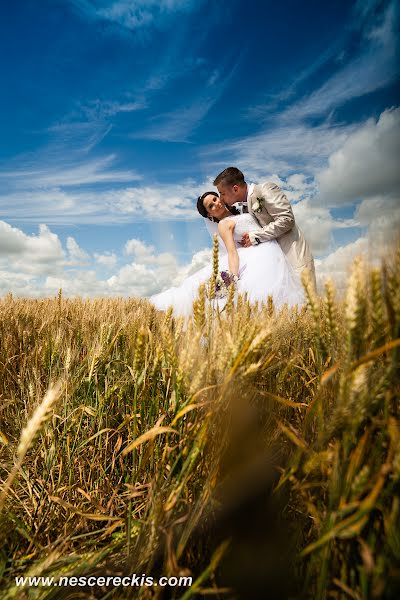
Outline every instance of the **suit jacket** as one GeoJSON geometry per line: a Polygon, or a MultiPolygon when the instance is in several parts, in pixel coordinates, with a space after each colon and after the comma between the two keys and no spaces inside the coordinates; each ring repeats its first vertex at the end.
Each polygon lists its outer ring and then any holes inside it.
{"type": "Polygon", "coordinates": [[[286,196],[273,181],[254,185],[252,193],[248,197],[247,202],[248,212],[252,214],[263,228],[263,232],[249,232],[250,240],[254,243],[255,236],[262,242],[276,239],[280,245],[289,262],[298,273],[305,268],[310,269],[314,276],[314,269],[313,256],[301,230],[296,225],[291,206],[286,196]],[[257,201],[259,205],[259,211],[257,211],[257,201]]]}

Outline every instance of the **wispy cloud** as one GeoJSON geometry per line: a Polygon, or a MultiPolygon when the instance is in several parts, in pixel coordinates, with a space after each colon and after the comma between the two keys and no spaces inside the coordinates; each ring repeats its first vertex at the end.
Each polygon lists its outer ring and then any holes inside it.
{"type": "Polygon", "coordinates": [[[190,135],[201,122],[217,99],[212,98],[197,101],[193,104],[189,106],[184,106],[176,110],[161,114],[151,118],[151,124],[147,129],[130,134],[131,139],[142,139],[155,140],[167,142],[187,142],[190,135]]]}
{"type": "Polygon", "coordinates": [[[129,182],[136,181],[141,179],[140,175],[131,170],[124,170],[111,168],[116,159],[115,155],[110,155],[103,158],[90,160],[80,164],[49,164],[41,167],[38,165],[22,166],[19,168],[11,170],[0,170],[0,179],[3,183],[3,188],[22,190],[33,190],[40,188],[43,190],[56,187],[61,188],[75,186],[80,186],[111,182],[115,183],[120,182],[129,182]]]}
{"type": "Polygon", "coordinates": [[[185,104],[178,105],[174,110],[159,114],[151,118],[149,126],[141,130],[132,133],[130,137],[137,139],[145,139],[169,142],[189,142],[191,135],[201,123],[213,107],[220,99],[240,66],[243,54],[235,57],[235,63],[229,67],[227,63],[222,70],[225,76],[221,76],[221,72],[214,68],[211,73],[205,71],[207,74],[204,83],[204,87],[192,94],[185,104]]]}
{"type": "Polygon", "coordinates": [[[250,180],[256,181],[276,173],[284,177],[299,171],[307,175],[314,175],[316,171],[324,166],[329,155],[343,144],[348,135],[355,129],[355,125],[339,125],[335,127],[328,124],[313,127],[299,123],[295,125],[277,125],[259,133],[209,147],[201,151],[201,155],[206,162],[209,170],[213,169],[216,175],[225,165],[234,164],[240,166],[250,180]]]}
{"type": "Polygon", "coordinates": [[[386,86],[395,80],[399,76],[397,25],[398,27],[398,10],[395,2],[391,2],[387,6],[385,11],[378,16],[374,14],[373,23],[367,21],[364,25],[363,35],[357,52],[322,85],[316,90],[281,113],[279,117],[281,121],[297,121],[311,116],[322,115],[328,115],[330,110],[337,108],[350,100],[372,92],[386,86]]]}
{"type": "Polygon", "coordinates": [[[290,103],[290,100],[295,98],[302,84],[309,81],[311,77],[315,76],[320,70],[338,54],[340,45],[343,40],[337,40],[335,44],[330,46],[319,55],[316,60],[309,64],[296,75],[294,79],[292,77],[290,82],[273,92],[269,91],[262,95],[262,100],[257,104],[249,106],[245,114],[250,120],[261,119],[262,121],[271,119],[271,115],[276,115],[277,111],[281,111],[283,107],[290,103]]]}
{"type": "Polygon", "coordinates": [[[160,184],[156,186],[117,187],[113,186],[109,189],[61,189],[57,187],[50,189],[21,190],[0,194],[0,217],[16,223],[39,223],[71,225],[76,224],[117,224],[133,222],[137,223],[158,220],[190,220],[199,218],[195,205],[195,200],[201,191],[211,184],[198,184],[188,180],[178,184],[160,184]]]}
{"type": "Polygon", "coordinates": [[[329,116],[331,111],[351,100],[382,88],[394,81],[400,73],[398,57],[398,36],[399,10],[395,0],[359,0],[353,10],[354,18],[352,24],[334,44],[321,53],[315,61],[300,72],[295,79],[291,79],[285,86],[273,93],[269,92],[264,95],[264,101],[249,107],[246,114],[249,118],[266,120],[270,126],[279,121],[283,123],[294,123],[315,116],[329,116]],[[315,89],[315,80],[320,71],[319,84],[315,89]],[[324,71],[331,74],[321,82],[324,71]],[[306,95],[300,90],[308,84],[306,95]],[[355,47],[355,36],[359,38],[355,47]],[[309,93],[310,87],[314,89],[309,93]]]}
{"type": "Polygon", "coordinates": [[[85,105],[80,106],[81,110],[89,121],[96,121],[110,118],[121,113],[130,113],[142,110],[147,107],[147,101],[142,97],[139,99],[131,100],[127,99],[121,100],[103,100],[97,99],[90,101],[85,105]]]}
{"type": "Polygon", "coordinates": [[[108,21],[128,30],[136,30],[154,25],[161,26],[166,19],[175,14],[190,12],[199,6],[201,0],[103,0],[95,3],[88,0],[69,0],[70,4],[82,15],[89,19],[108,21]]]}
{"type": "MultiPolygon", "coordinates": [[[[200,152],[209,169],[214,168],[216,173],[228,164],[238,164],[253,181],[277,173],[284,178],[298,170],[312,177],[324,168],[329,157],[342,147],[347,137],[357,130],[356,123],[345,124],[334,122],[333,112],[348,101],[383,87],[394,81],[399,73],[397,58],[398,48],[396,33],[398,22],[398,10],[394,1],[378,2],[369,1],[368,9],[360,5],[357,24],[358,32],[358,42],[354,49],[349,42],[342,60],[326,71],[333,73],[305,96],[296,99],[294,92],[298,83],[304,82],[327,62],[332,63],[332,56],[329,51],[301,74],[295,82],[281,91],[281,99],[291,100],[284,109],[270,110],[270,98],[266,105],[268,116],[256,133],[206,148],[200,152]]],[[[263,112],[263,107],[257,105],[253,118],[257,123],[263,112]]],[[[349,40],[354,38],[354,28],[349,34],[349,40]]]]}
{"type": "Polygon", "coordinates": [[[112,192],[111,203],[116,217],[125,220],[135,219],[135,221],[160,220],[177,220],[182,219],[189,220],[198,218],[198,213],[195,207],[195,201],[204,185],[196,184],[191,180],[178,184],[163,184],[156,186],[142,186],[126,189],[121,192],[112,192]]]}
{"type": "Polygon", "coordinates": [[[64,160],[66,156],[77,156],[81,157],[88,154],[92,150],[101,143],[112,129],[112,123],[103,118],[94,117],[90,118],[79,109],[62,116],[61,119],[39,131],[33,132],[40,135],[43,141],[41,147],[36,151],[35,156],[27,157],[28,156],[17,157],[18,161],[22,160],[26,162],[30,159],[34,162],[35,158],[46,161],[48,156],[55,160],[64,160]]]}

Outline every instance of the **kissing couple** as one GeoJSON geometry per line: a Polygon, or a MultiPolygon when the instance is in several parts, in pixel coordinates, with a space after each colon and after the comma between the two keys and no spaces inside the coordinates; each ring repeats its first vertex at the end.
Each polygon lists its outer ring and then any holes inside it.
{"type": "MultiPolygon", "coordinates": [[[[313,257],[303,234],[296,224],[291,206],[286,196],[275,183],[247,184],[242,172],[237,167],[228,167],[217,176],[212,184],[218,188],[218,193],[213,191],[203,193],[197,200],[197,210],[204,219],[208,230],[212,236],[217,232],[219,241],[219,267],[221,275],[220,279],[222,288],[235,282],[237,293],[246,293],[250,302],[266,302],[269,295],[273,297],[274,305],[279,309],[285,304],[289,306],[304,304],[304,294],[301,282],[301,272],[308,270],[315,288],[315,273],[313,257]]],[[[172,306],[174,314],[178,316],[189,316],[192,311],[192,304],[198,294],[199,285],[208,281],[212,274],[212,266],[208,265],[185,279],[180,286],[171,288],[149,298],[155,307],[161,310],[165,310],[172,306]]],[[[221,308],[226,301],[226,295],[220,297],[217,301],[221,308]]]]}

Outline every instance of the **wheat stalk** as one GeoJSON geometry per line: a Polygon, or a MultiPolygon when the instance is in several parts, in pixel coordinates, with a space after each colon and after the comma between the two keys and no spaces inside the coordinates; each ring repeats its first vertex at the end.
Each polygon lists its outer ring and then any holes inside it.
{"type": "Polygon", "coordinates": [[[59,381],[57,384],[49,388],[42,401],[37,407],[27,424],[21,433],[19,442],[16,453],[16,462],[8,477],[3,490],[0,496],[0,513],[3,508],[7,494],[22,464],[27,452],[33,443],[36,436],[49,417],[53,408],[61,393],[61,384],[59,381]]]}

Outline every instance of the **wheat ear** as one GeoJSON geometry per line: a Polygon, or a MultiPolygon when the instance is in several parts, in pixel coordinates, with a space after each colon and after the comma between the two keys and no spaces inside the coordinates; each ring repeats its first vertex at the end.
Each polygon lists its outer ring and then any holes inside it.
{"type": "Polygon", "coordinates": [[[21,432],[20,439],[16,453],[16,462],[8,477],[4,487],[0,495],[0,512],[1,512],[8,492],[11,487],[13,482],[21,467],[26,454],[33,443],[36,436],[51,414],[52,409],[59,397],[61,392],[61,384],[60,382],[49,388],[42,401],[37,407],[27,424],[21,432]]]}

